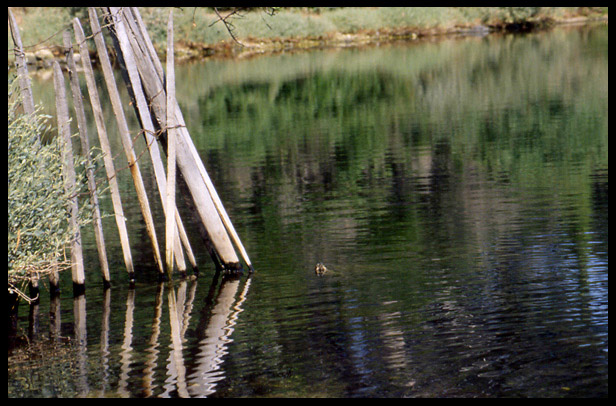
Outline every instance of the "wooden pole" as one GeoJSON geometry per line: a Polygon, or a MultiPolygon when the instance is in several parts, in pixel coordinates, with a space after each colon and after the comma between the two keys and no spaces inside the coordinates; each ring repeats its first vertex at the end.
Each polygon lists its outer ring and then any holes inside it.
{"type": "Polygon", "coordinates": [[[76,66],[73,55],[73,49],[69,30],[63,32],[63,38],[71,87],[73,98],[73,104],[76,116],[82,149],[85,155],[87,164],[86,171],[88,187],[93,208],[93,224],[95,237],[104,286],[110,287],[110,276],[102,224],[95,178],[94,171],[94,166],[90,154],[90,149],[87,130],[87,126],[85,113],[83,105],[83,99],[76,70],[76,66]]]}
{"type": "MultiPolygon", "coordinates": [[[[185,162],[180,155],[184,150],[180,140],[178,140],[176,161],[189,188],[199,216],[206,229],[213,244],[216,252],[210,252],[213,258],[218,255],[229,269],[233,269],[232,264],[238,264],[237,257],[220,220],[217,216],[210,197],[197,176],[188,176],[187,174],[197,173],[195,169],[184,170],[182,166],[185,162]]],[[[150,99],[148,104],[152,110],[159,128],[166,127],[166,97],[161,78],[154,70],[153,62],[148,53],[144,42],[140,37],[140,33],[132,26],[135,23],[131,15],[125,21],[133,35],[128,35],[139,72],[144,90],[150,99]]],[[[110,8],[110,14],[114,16],[124,16],[129,10],[124,8],[121,13],[117,8],[110,8]]],[[[178,129],[181,131],[186,129],[178,129]]]]}
{"type": "MultiPolygon", "coordinates": [[[[73,160],[68,108],[66,98],[65,84],[61,69],[56,60],[53,65],[57,115],[58,125],[58,136],[62,137],[63,145],[62,151],[64,184],[67,192],[73,192],[75,189],[75,173],[73,160]]],[[[78,212],[78,208],[77,195],[71,198],[69,210],[69,226],[73,234],[71,245],[71,264],[74,296],[79,296],[85,289],[85,277],[80,230],[77,222],[78,212]]]]}
{"type": "MultiPolygon", "coordinates": [[[[176,109],[175,113],[176,119],[176,124],[180,129],[186,131],[180,131],[180,137],[188,136],[186,145],[189,147],[192,158],[197,163],[197,168],[210,195],[216,209],[225,227],[234,243],[239,250],[250,271],[254,269],[247,253],[229,217],[203,164],[194,145],[191,140],[185,127],[185,123],[179,105],[175,102],[176,109]]],[[[133,18],[136,21],[138,28],[134,29],[135,35],[141,39],[140,43],[147,52],[149,59],[153,62],[154,70],[162,82],[163,78],[163,74],[162,67],[142,20],[139,11],[133,7],[128,12],[132,12],[133,18]]]]}
{"type": "Polygon", "coordinates": [[[167,29],[167,127],[167,163],[166,230],[166,253],[167,267],[173,268],[173,252],[172,245],[174,240],[175,224],[175,220],[174,216],[176,209],[175,195],[176,171],[176,148],[175,135],[176,131],[172,128],[175,120],[173,119],[174,111],[175,93],[174,60],[173,27],[173,11],[171,10],[169,14],[169,19],[167,29]]]}
{"type": "Polygon", "coordinates": [[[129,281],[133,284],[135,276],[134,268],[126,224],[126,220],[123,211],[117,178],[113,160],[113,156],[108,138],[101,104],[99,99],[98,92],[87,45],[84,33],[78,18],[74,18],[73,23],[74,30],[76,37],[76,41],[79,46],[82,64],[84,72],[90,100],[96,125],[101,148],[103,152],[103,159],[110,190],[111,197],[114,211],[116,224],[118,229],[125,264],[129,277],[129,281]]]}
{"type": "MultiPolygon", "coordinates": [[[[28,73],[27,64],[18,26],[10,8],[8,8],[8,15],[11,31],[12,38],[15,46],[14,49],[19,80],[23,106],[25,114],[33,114],[35,110],[30,80],[28,73]]],[[[37,136],[40,142],[40,138],[37,132],[37,136]]]]}
{"type": "Polygon", "coordinates": [[[127,10],[127,15],[132,17],[136,25],[134,31],[139,41],[144,47],[147,52],[144,53],[147,55],[155,55],[156,57],[151,59],[153,63],[156,72],[160,78],[164,78],[164,73],[162,65],[160,61],[157,56],[156,51],[150,38],[148,34],[144,23],[137,8],[136,7],[132,7],[127,10]]]}
{"type": "MultiPolygon", "coordinates": [[[[145,96],[143,92],[133,53],[122,20],[117,19],[111,32],[120,59],[124,65],[123,76],[128,86],[131,97],[141,123],[146,144],[151,157],[155,176],[164,211],[166,216],[166,184],[165,171],[158,145],[154,136],[155,129],[145,96]]],[[[175,221],[178,230],[179,238],[175,238],[173,243],[175,260],[182,275],[186,274],[186,267],[180,241],[183,245],[193,267],[197,273],[196,261],[189,242],[179,213],[176,208],[175,213],[175,221]]]]}
{"type": "Polygon", "coordinates": [[[89,8],[90,20],[100,62],[103,73],[118,126],[119,132],[133,180],[140,206],[144,219],[154,254],[154,258],[161,277],[164,277],[164,269],[152,216],[145,188],[133,146],[117,87],[98,20],[98,16],[93,8],[89,8]]]}
{"type": "MultiPolygon", "coordinates": [[[[234,269],[239,268],[239,261],[227,234],[228,230],[235,234],[236,243],[240,248],[241,244],[232,226],[225,230],[224,218],[229,225],[231,221],[221,213],[226,213],[219,199],[186,129],[183,118],[176,101],[174,105],[176,109],[175,116],[178,131],[177,144],[177,163],[191,192],[198,212],[219,255],[227,268],[234,269]],[[209,179],[210,185],[206,184],[209,179]],[[216,213],[215,217],[211,213],[216,213]]],[[[144,88],[150,99],[150,104],[159,122],[161,128],[168,127],[166,123],[166,103],[161,100],[161,96],[164,92],[163,85],[162,69],[158,66],[160,62],[151,45],[144,26],[135,26],[140,20],[138,11],[133,8],[132,12],[136,17],[129,16],[131,10],[123,9],[124,14],[128,15],[127,21],[135,39],[131,43],[136,55],[140,54],[137,60],[144,88]]],[[[243,256],[251,271],[252,266],[247,255],[243,256]]],[[[246,254],[242,246],[241,251],[246,254]]]]}

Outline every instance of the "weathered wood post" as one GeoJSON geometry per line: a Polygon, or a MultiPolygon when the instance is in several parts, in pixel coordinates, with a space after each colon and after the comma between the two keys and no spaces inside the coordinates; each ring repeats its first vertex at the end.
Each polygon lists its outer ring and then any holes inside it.
{"type": "MultiPolygon", "coordinates": [[[[156,131],[142,87],[132,50],[122,21],[118,19],[110,29],[122,69],[123,77],[126,83],[142,128],[147,147],[151,157],[154,173],[163,207],[166,216],[166,185],[167,181],[159,147],[154,135],[156,131]]],[[[185,275],[186,267],[180,243],[184,246],[187,255],[196,274],[198,272],[195,258],[179,214],[176,207],[175,214],[175,220],[177,227],[176,237],[173,242],[174,250],[174,255],[180,274],[185,275]]]]}
{"type": "Polygon", "coordinates": [[[168,269],[172,269],[173,265],[173,251],[172,247],[174,239],[176,202],[175,201],[176,165],[175,129],[172,128],[175,121],[173,117],[174,112],[175,90],[173,29],[173,11],[171,10],[169,14],[169,18],[167,30],[167,130],[167,168],[166,213],[166,257],[168,269]]]}
{"type": "Polygon", "coordinates": [[[67,59],[68,72],[73,98],[73,104],[77,121],[82,150],[85,155],[87,164],[86,169],[87,182],[93,209],[93,224],[95,237],[103,281],[105,287],[110,287],[110,276],[100,211],[99,207],[98,194],[96,187],[96,181],[94,173],[94,166],[90,154],[90,147],[88,138],[86,118],[83,103],[83,99],[77,74],[75,61],[73,55],[73,49],[69,31],[67,29],[63,34],[64,46],[67,59]]]}
{"type": "MultiPolygon", "coordinates": [[[[67,191],[72,193],[75,189],[75,174],[72,150],[68,108],[66,98],[65,84],[61,69],[57,61],[53,63],[54,77],[54,83],[56,98],[56,103],[58,126],[58,135],[63,141],[62,155],[64,184],[67,191]]],[[[77,220],[78,214],[78,207],[77,196],[73,196],[70,202],[69,213],[69,226],[73,235],[71,246],[71,264],[74,296],[77,296],[83,293],[85,289],[85,276],[80,232],[77,220]]]]}
{"type": "MultiPolygon", "coordinates": [[[[176,157],[178,166],[189,188],[199,215],[219,256],[227,269],[232,270],[242,268],[226,231],[230,231],[248,266],[252,271],[252,265],[235,232],[208,176],[185,126],[183,118],[176,101],[174,105],[176,109],[175,114],[177,132],[176,157]]],[[[166,106],[163,71],[137,10],[109,8],[112,19],[124,18],[132,35],[128,36],[131,44],[142,80],[143,87],[148,97],[151,108],[157,119],[158,128],[163,129],[168,127],[166,117],[166,106]]]]}
{"type": "Polygon", "coordinates": [[[133,180],[140,206],[152,247],[157,268],[161,277],[164,277],[164,271],[163,262],[161,257],[153,219],[143,181],[135,153],[133,147],[127,123],[122,106],[120,97],[113,73],[111,65],[98,20],[98,16],[93,8],[89,9],[90,20],[101,66],[118,126],[119,132],[133,180]]]}
{"type": "Polygon", "coordinates": [[[12,38],[15,46],[14,48],[14,52],[16,60],[17,70],[22,98],[23,107],[26,114],[34,114],[35,109],[30,81],[28,73],[27,64],[18,26],[10,8],[8,10],[8,15],[11,31],[12,38]]]}
{"type": "MultiPolygon", "coordinates": [[[[234,269],[234,265],[239,263],[223,227],[216,215],[206,189],[198,184],[198,177],[187,177],[183,171],[185,181],[190,186],[193,182],[194,186],[191,191],[196,208],[202,222],[208,232],[215,249],[209,254],[216,257],[220,256],[223,263],[230,269],[234,269]]],[[[129,40],[141,79],[141,85],[147,96],[156,98],[155,104],[151,100],[146,102],[152,111],[155,118],[155,124],[159,130],[166,127],[166,96],[163,87],[163,77],[154,72],[153,63],[149,55],[145,53],[143,48],[146,44],[142,37],[135,37],[135,28],[130,28],[131,35],[126,36],[129,40]],[[155,97],[150,93],[155,92],[155,97]]],[[[130,18],[125,18],[124,15],[129,9],[122,9],[122,13],[118,8],[109,8],[109,14],[115,23],[109,27],[113,35],[113,29],[121,30],[125,22],[128,27],[135,22],[130,18]]],[[[178,165],[182,162],[181,158],[176,154],[178,165]]],[[[138,88],[141,86],[132,86],[138,88]]]]}
{"type": "Polygon", "coordinates": [[[113,157],[107,134],[103,112],[99,97],[96,83],[88,50],[84,33],[78,18],[74,18],[73,25],[77,44],[79,45],[80,53],[91,105],[101,148],[103,152],[103,159],[110,191],[114,213],[119,235],[125,264],[129,276],[129,280],[132,284],[135,278],[133,261],[131,252],[126,224],[126,220],[123,211],[117,178],[113,161],[113,157]]]}
{"type": "MultiPolygon", "coordinates": [[[[176,125],[180,127],[180,138],[187,136],[187,145],[194,160],[208,192],[226,230],[234,243],[240,252],[250,271],[254,270],[249,257],[233,225],[199,156],[185,126],[185,122],[176,100],[176,125]]],[[[123,10],[126,19],[130,26],[131,21],[135,23],[131,28],[133,33],[138,40],[138,44],[142,47],[144,52],[152,63],[154,69],[150,74],[156,73],[162,82],[164,76],[162,66],[153,46],[139,12],[137,8],[132,7],[123,10]]],[[[158,95],[154,93],[154,96],[149,96],[154,98],[158,95]]]]}

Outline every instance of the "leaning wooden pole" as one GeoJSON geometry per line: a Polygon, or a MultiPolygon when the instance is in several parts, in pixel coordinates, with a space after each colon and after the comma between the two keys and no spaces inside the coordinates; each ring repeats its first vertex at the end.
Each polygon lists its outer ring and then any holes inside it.
{"type": "MultiPolygon", "coordinates": [[[[188,139],[186,143],[189,153],[196,164],[198,172],[209,194],[215,208],[226,230],[229,234],[233,242],[240,252],[249,269],[250,272],[255,271],[244,247],[230,219],[218,194],[201,160],[195,147],[186,130],[186,135],[188,139]]],[[[176,108],[175,115],[179,128],[186,128],[186,126],[181,112],[176,102],[175,104],[176,108]]]]}
{"type": "MultiPolygon", "coordinates": [[[[210,195],[215,208],[221,219],[223,224],[231,239],[240,252],[250,271],[254,270],[249,257],[233,225],[215,188],[210,178],[186,129],[185,122],[177,101],[175,103],[176,109],[175,114],[177,127],[182,130],[179,135],[188,137],[186,144],[190,151],[191,159],[195,161],[197,168],[210,195]]],[[[153,71],[163,80],[163,72],[162,67],[137,8],[133,7],[125,11],[129,16],[132,12],[132,17],[138,25],[134,31],[135,36],[140,39],[140,44],[153,63],[154,67],[153,71]]]]}
{"type": "MultiPolygon", "coordinates": [[[[254,269],[246,251],[229,217],[201,160],[192,141],[187,144],[190,148],[194,159],[208,191],[225,227],[234,243],[239,250],[250,271],[253,271],[254,269]]],[[[131,10],[143,40],[145,47],[149,53],[150,57],[154,63],[155,70],[162,80],[163,74],[162,67],[137,8],[133,7],[131,10]]],[[[176,119],[179,126],[185,127],[185,123],[180,109],[176,101],[176,119]]],[[[187,139],[191,140],[189,134],[187,139]]]]}
{"type": "Polygon", "coordinates": [[[86,170],[87,182],[92,206],[92,210],[94,233],[104,286],[109,288],[110,284],[110,276],[100,211],[94,171],[94,166],[90,154],[90,147],[88,137],[86,117],[83,105],[83,99],[77,74],[75,60],[74,62],[72,42],[70,36],[70,31],[67,30],[63,32],[63,37],[69,76],[73,99],[73,104],[77,121],[82,150],[86,158],[86,170]]]}
{"type": "Polygon", "coordinates": [[[167,181],[166,200],[165,204],[166,208],[166,255],[167,265],[171,270],[173,266],[173,245],[175,230],[175,218],[176,204],[175,199],[176,167],[176,132],[173,126],[175,121],[173,117],[174,113],[175,91],[173,28],[173,11],[171,10],[169,14],[169,19],[167,29],[167,127],[167,181]]]}
{"type": "MultiPolygon", "coordinates": [[[[208,193],[199,177],[195,164],[186,158],[186,148],[181,135],[177,140],[176,159],[177,164],[190,191],[197,212],[201,221],[208,233],[209,239],[214,247],[215,255],[219,256],[224,268],[232,270],[239,269],[239,261],[226,232],[218,216],[208,193]]],[[[130,27],[130,35],[128,35],[140,75],[143,88],[148,98],[148,103],[156,119],[157,127],[161,129],[166,127],[166,94],[163,84],[164,79],[156,73],[149,52],[143,48],[145,44],[140,37],[136,37],[134,28],[130,27]]],[[[128,25],[135,24],[131,16],[125,19],[124,15],[130,10],[124,9],[110,8],[110,14],[115,19],[123,18],[128,25]]],[[[179,128],[180,135],[186,128],[179,128]]]]}
{"type": "Polygon", "coordinates": [[[119,132],[133,180],[140,206],[152,247],[157,268],[161,277],[165,274],[151,211],[145,188],[130,135],[127,122],[124,113],[121,101],[104,41],[96,12],[93,8],[89,8],[90,20],[100,62],[117,123],[119,132]]]}
{"type": "MultiPolygon", "coordinates": [[[[75,190],[75,173],[72,150],[69,119],[68,107],[66,99],[66,93],[65,84],[61,69],[57,61],[53,65],[58,127],[58,134],[62,139],[63,144],[62,151],[63,172],[64,184],[66,191],[73,194],[75,190]]],[[[71,264],[74,296],[77,296],[83,293],[85,289],[85,277],[83,257],[80,232],[77,220],[78,214],[78,207],[77,196],[73,196],[70,201],[69,206],[69,226],[72,234],[71,249],[71,264]]]]}
{"type": "MultiPolygon", "coordinates": [[[[137,70],[134,56],[122,20],[116,19],[114,26],[110,30],[118,55],[118,59],[123,67],[122,72],[143,130],[143,134],[149,151],[162,205],[166,216],[166,185],[167,181],[159,147],[154,136],[156,132],[145,96],[143,92],[140,78],[137,70]]],[[[177,230],[174,234],[179,235],[179,240],[175,237],[173,244],[175,261],[181,274],[185,276],[186,266],[181,245],[183,245],[195,273],[198,273],[197,264],[179,213],[176,208],[174,217],[177,224],[177,230]]]]}
{"type": "MultiPolygon", "coordinates": [[[[160,155],[159,149],[154,137],[154,122],[150,114],[148,104],[142,91],[141,80],[135,80],[131,85],[141,91],[136,92],[137,100],[136,106],[138,107],[141,120],[145,130],[144,134],[148,147],[151,147],[153,155],[157,157],[160,155]],[[140,95],[143,95],[143,104],[139,101],[140,95]],[[144,108],[139,106],[145,106],[144,108]]],[[[181,240],[186,250],[186,253],[193,267],[196,274],[198,273],[197,264],[184,227],[178,211],[176,209],[176,219],[178,227],[178,232],[181,240]]],[[[123,52],[133,54],[129,49],[133,47],[135,38],[133,37],[131,42],[131,36],[125,35],[131,44],[123,52]]],[[[158,159],[153,159],[155,173],[158,172],[158,159]]],[[[124,18],[116,18],[116,24],[121,20],[130,24],[131,20],[124,18]]],[[[167,190],[160,184],[165,182],[159,182],[159,188],[161,192],[167,190]]],[[[135,51],[134,58],[136,58],[141,54],[135,51]]],[[[152,47],[151,41],[147,43],[152,47]]],[[[128,32],[128,25],[125,32],[128,32]]],[[[115,8],[109,8],[111,11],[115,8]]],[[[156,178],[158,182],[159,177],[156,178]]],[[[163,201],[163,207],[165,206],[163,201]]]]}
{"type": "Polygon", "coordinates": [[[113,157],[107,133],[103,112],[98,93],[97,87],[86,41],[84,33],[78,18],[73,19],[73,25],[77,43],[79,47],[83,70],[84,71],[88,92],[99,139],[101,149],[103,153],[103,160],[110,189],[115,221],[117,226],[125,264],[128,274],[130,283],[133,283],[135,276],[133,262],[126,223],[126,217],[124,216],[115,167],[114,168],[113,157]]]}
{"type": "Polygon", "coordinates": [[[24,112],[27,114],[34,114],[35,109],[30,81],[28,73],[27,64],[18,26],[10,8],[8,10],[8,15],[12,38],[15,46],[14,49],[18,74],[24,112]]]}
{"type": "MultiPolygon", "coordinates": [[[[235,231],[230,227],[226,229],[222,219],[228,220],[228,216],[221,215],[224,209],[210,181],[209,188],[206,182],[209,178],[185,126],[183,118],[176,101],[174,105],[176,109],[175,116],[178,132],[176,153],[178,167],[182,173],[190,190],[198,212],[214,246],[222,261],[227,269],[237,269],[241,268],[227,231],[235,231]],[[217,198],[218,208],[213,198],[217,198]]],[[[149,98],[150,105],[158,120],[159,128],[166,128],[166,105],[164,85],[164,78],[158,57],[154,51],[144,26],[136,9],[122,9],[132,33],[129,37],[138,61],[138,66],[142,80],[144,89],[149,98]]],[[[242,246],[241,251],[248,266],[252,271],[252,265],[242,246]]],[[[235,241],[239,248],[241,244],[238,237],[235,241]]],[[[112,8],[112,13],[120,13],[112,8]]]]}
{"type": "MultiPolygon", "coordinates": [[[[187,144],[191,147],[191,152],[198,166],[199,171],[220,217],[233,242],[239,250],[250,271],[254,271],[251,261],[230,219],[202,162],[192,141],[187,144]]],[[[139,12],[136,7],[131,7],[129,11],[129,16],[131,12],[136,25],[135,33],[141,40],[145,49],[153,62],[155,71],[162,80],[163,76],[162,66],[149,36],[139,12]]],[[[185,123],[180,109],[176,100],[176,122],[178,126],[185,128],[185,123]]]]}

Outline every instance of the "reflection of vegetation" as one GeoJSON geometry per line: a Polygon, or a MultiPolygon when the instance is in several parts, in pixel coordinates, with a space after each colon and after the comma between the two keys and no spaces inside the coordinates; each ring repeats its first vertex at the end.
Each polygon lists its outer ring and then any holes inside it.
{"type": "MultiPolygon", "coordinates": [[[[410,169],[418,148],[427,147],[437,142],[447,142],[457,172],[469,157],[481,163],[491,177],[504,177],[528,187],[546,180],[538,171],[565,170],[572,164],[589,168],[575,173],[584,178],[594,167],[607,165],[607,121],[604,114],[607,101],[607,66],[595,62],[608,54],[588,58],[578,54],[587,50],[585,34],[556,31],[540,42],[532,36],[444,42],[436,46],[409,48],[391,47],[360,52],[322,53],[249,61],[225,71],[206,65],[207,71],[196,73],[189,66],[186,73],[211,78],[201,90],[190,80],[190,92],[182,96],[190,116],[191,132],[206,135],[196,141],[200,147],[209,151],[209,158],[235,156],[239,161],[250,159],[249,165],[261,175],[241,174],[239,164],[211,162],[224,177],[279,179],[279,188],[293,183],[296,197],[283,190],[277,196],[290,202],[304,193],[307,180],[319,180],[324,193],[340,193],[372,179],[377,187],[394,186],[396,169],[386,163],[388,159],[410,169]],[[272,71],[271,62],[281,74],[267,80],[260,73],[272,71]],[[235,85],[229,82],[239,74],[248,78],[235,85]],[[278,164],[271,161],[272,156],[280,156],[278,164]]],[[[589,187],[575,181],[570,185],[585,190],[589,187]]],[[[351,194],[358,205],[363,196],[351,194]]]]}
{"type": "MultiPolygon", "coordinates": [[[[558,30],[540,35],[476,38],[410,46],[393,45],[362,50],[328,51],[179,67],[178,98],[195,143],[253,259],[270,267],[259,271],[230,343],[217,395],[310,395],[391,394],[443,395],[438,386],[464,388],[464,394],[487,393],[485,381],[476,379],[480,369],[507,394],[562,394],[553,377],[537,393],[536,383],[552,371],[578,367],[606,377],[607,360],[596,352],[607,347],[607,29],[558,30]],[[320,259],[337,271],[334,277],[315,278],[311,267],[320,259]],[[592,271],[590,261],[602,262],[592,271]]],[[[149,351],[147,341],[134,339],[133,366],[149,351]]],[[[162,327],[159,360],[167,359],[169,327],[162,327]]],[[[150,320],[148,304],[135,306],[135,320],[150,320]]],[[[607,381],[592,377],[579,385],[607,388],[607,381]]],[[[114,301],[115,314],[124,314],[121,301],[114,301]]],[[[202,337],[186,334],[193,345],[202,337]]],[[[205,323],[210,315],[209,309],[200,316],[205,323]]]]}
{"type": "MultiPolygon", "coordinates": [[[[592,196],[597,171],[607,170],[607,54],[605,44],[606,29],[590,31],[557,30],[545,35],[459,40],[410,48],[395,46],[358,51],[328,52],[257,59],[230,65],[213,63],[197,74],[197,67],[186,67],[186,74],[211,78],[201,89],[191,80],[191,92],[180,96],[190,129],[231,210],[251,211],[252,217],[239,216],[242,233],[269,236],[255,239],[253,250],[269,257],[303,252],[304,259],[286,258],[307,267],[324,257],[342,263],[352,255],[353,272],[337,276],[358,289],[359,302],[371,302],[388,289],[391,298],[416,297],[410,302],[433,301],[421,292],[432,289],[428,274],[401,273],[394,287],[355,280],[352,275],[363,274],[359,263],[371,269],[386,267],[401,272],[408,264],[400,250],[415,258],[426,258],[422,266],[442,273],[443,268],[474,271],[453,276],[460,280],[476,280],[477,261],[467,254],[489,246],[495,257],[483,257],[482,267],[490,269],[512,251],[531,252],[540,249],[549,262],[566,253],[549,251],[548,245],[566,242],[577,253],[588,252],[589,232],[598,227],[592,220],[596,196],[592,196]],[[540,237],[547,247],[539,248],[529,235],[540,237]],[[553,236],[544,237],[547,230],[557,230],[553,236]]],[[[533,279],[535,275],[509,275],[492,272],[484,278],[500,286],[500,278],[533,279]]],[[[531,274],[537,267],[530,256],[522,267],[531,274]]],[[[289,282],[294,292],[304,291],[303,280],[289,282]]],[[[579,269],[587,268],[587,255],[579,255],[579,269]]],[[[315,336],[314,346],[334,346],[315,336]]],[[[469,297],[460,299],[461,305],[476,306],[469,297]]],[[[359,309],[347,312],[359,317],[366,311],[359,309]]]]}

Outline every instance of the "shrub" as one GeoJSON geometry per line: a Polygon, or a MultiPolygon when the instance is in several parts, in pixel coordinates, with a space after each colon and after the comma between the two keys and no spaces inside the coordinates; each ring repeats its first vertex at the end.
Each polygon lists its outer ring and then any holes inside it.
{"type": "MultiPolygon", "coordinates": [[[[23,298],[29,299],[23,292],[25,286],[31,280],[48,274],[55,269],[59,271],[71,266],[63,252],[70,242],[73,234],[69,228],[68,217],[68,201],[80,191],[85,183],[78,174],[75,190],[65,190],[62,178],[61,137],[56,137],[41,143],[38,136],[46,131],[49,117],[36,112],[33,116],[19,113],[20,102],[14,81],[10,81],[8,89],[8,287],[9,293],[15,293],[23,298]]],[[[80,226],[86,223],[84,214],[89,210],[85,204],[80,209],[80,226]]]]}

